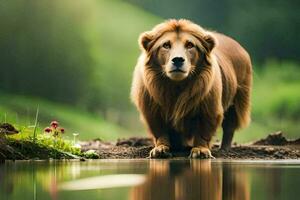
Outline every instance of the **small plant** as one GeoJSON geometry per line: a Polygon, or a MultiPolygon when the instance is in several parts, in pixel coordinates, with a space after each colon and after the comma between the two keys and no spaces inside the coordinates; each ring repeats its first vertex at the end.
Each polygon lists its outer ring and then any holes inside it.
{"type": "Polygon", "coordinates": [[[80,133],[73,133],[73,147],[77,148],[81,148],[80,144],[77,143],[77,138],[79,134],[80,133]]]}
{"type": "Polygon", "coordinates": [[[61,137],[61,135],[65,133],[65,129],[61,127],[59,127],[59,125],[58,121],[53,121],[50,123],[50,127],[46,127],[44,130],[45,133],[52,134],[52,136],[56,138],[57,137],[61,137]]]}

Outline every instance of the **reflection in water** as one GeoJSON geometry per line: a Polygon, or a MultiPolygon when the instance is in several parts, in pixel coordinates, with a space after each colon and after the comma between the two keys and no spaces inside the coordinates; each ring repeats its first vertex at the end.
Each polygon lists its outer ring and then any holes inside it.
{"type": "Polygon", "coordinates": [[[288,163],[282,162],[224,162],[216,160],[104,160],[99,161],[77,162],[7,162],[0,165],[0,200],[25,199],[59,200],[94,199],[115,199],[120,200],[124,199],[139,200],[166,200],[170,199],[175,200],[212,199],[212,200],[223,199],[228,199],[232,200],[237,199],[293,199],[300,196],[300,191],[298,188],[300,184],[300,161],[296,160],[288,163]],[[59,187],[68,182],[69,190],[63,190],[59,187]]]}
{"type": "Polygon", "coordinates": [[[130,193],[130,199],[135,200],[162,199],[169,199],[182,200],[187,199],[191,200],[196,199],[210,199],[214,200],[221,199],[239,199],[237,200],[246,199],[244,200],[250,199],[249,183],[246,174],[240,169],[234,169],[235,173],[231,173],[231,166],[224,166],[220,165],[212,168],[210,160],[192,160],[178,163],[161,160],[150,160],[150,167],[146,182],[139,186],[133,188],[130,193]]]}
{"type": "Polygon", "coordinates": [[[225,199],[234,199],[239,200],[243,199],[246,200],[250,199],[250,182],[248,179],[247,173],[245,171],[242,166],[224,165],[223,164],[222,173],[222,198],[225,199]]]}
{"type": "Polygon", "coordinates": [[[13,189],[14,189],[12,180],[6,178],[6,174],[5,174],[4,170],[0,170],[0,193],[9,195],[13,193],[13,189]]]}
{"type": "Polygon", "coordinates": [[[105,175],[88,178],[81,179],[73,181],[66,182],[61,184],[60,189],[65,190],[84,190],[103,189],[121,187],[127,187],[132,186],[139,185],[145,182],[145,178],[143,175],[133,174],[121,174],[119,175],[105,175]]]}

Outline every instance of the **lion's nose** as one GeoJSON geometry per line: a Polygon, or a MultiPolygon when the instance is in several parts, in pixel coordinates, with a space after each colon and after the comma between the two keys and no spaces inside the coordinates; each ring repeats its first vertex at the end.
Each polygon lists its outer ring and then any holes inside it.
{"type": "Polygon", "coordinates": [[[180,68],[183,64],[185,60],[183,57],[174,57],[172,60],[174,66],[177,66],[175,67],[180,68]]]}

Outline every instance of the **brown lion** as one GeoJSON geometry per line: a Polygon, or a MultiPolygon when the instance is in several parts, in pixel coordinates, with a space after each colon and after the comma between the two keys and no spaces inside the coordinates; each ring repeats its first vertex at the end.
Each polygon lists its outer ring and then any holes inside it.
{"type": "Polygon", "coordinates": [[[155,146],[150,153],[150,158],[169,157],[171,151],[184,147],[191,146],[190,158],[211,158],[210,143],[219,126],[222,125],[223,133],[221,148],[226,149],[230,148],[234,131],[249,124],[250,120],[250,96],[252,84],[252,67],[250,58],[246,50],[234,40],[222,34],[206,30],[188,20],[181,19],[179,20],[169,20],[156,26],[150,31],[142,33],[139,39],[139,43],[142,51],[135,69],[132,84],[131,97],[141,114],[141,118],[146,124],[149,132],[154,138],[155,146]]]}

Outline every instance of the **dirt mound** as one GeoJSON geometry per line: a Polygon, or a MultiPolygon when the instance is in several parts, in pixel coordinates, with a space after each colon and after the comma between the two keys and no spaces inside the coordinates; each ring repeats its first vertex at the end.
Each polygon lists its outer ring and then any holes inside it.
{"type": "Polygon", "coordinates": [[[262,139],[259,140],[253,143],[253,145],[276,145],[280,146],[287,145],[300,145],[300,138],[295,140],[288,140],[284,137],[282,132],[280,131],[273,134],[268,135],[266,138],[262,139]]]}
{"type": "Polygon", "coordinates": [[[153,146],[152,140],[149,138],[135,137],[131,137],[133,138],[122,139],[118,139],[116,143],[108,142],[104,142],[98,139],[97,140],[85,141],[80,143],[82,151],[85,152],[89,150],[96,150],[97,154],[98,154],[100,159],[117,158],[146,158],[148,155],[153,146]]]}
{"type": "Polygon", "coordinates": [[[300,150],[286,147],[271,146],[273,147],[259,146],[250,146],[242,145],[240,146],[232,147],[230,150],[226,151],[218,149],[214,149],[213,148],[212,153],[216,158],[233,159],[299,159],[300,157],[300,150]]]}

